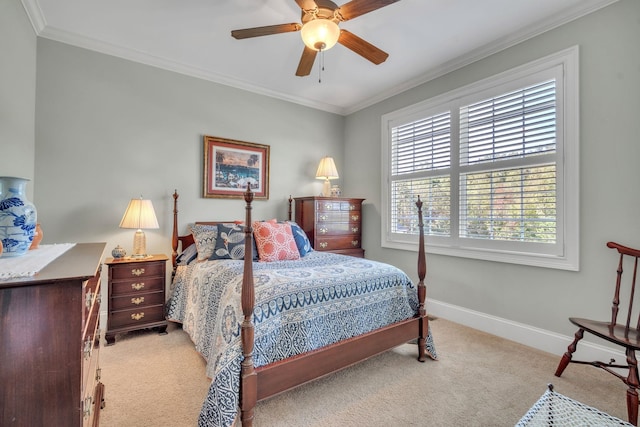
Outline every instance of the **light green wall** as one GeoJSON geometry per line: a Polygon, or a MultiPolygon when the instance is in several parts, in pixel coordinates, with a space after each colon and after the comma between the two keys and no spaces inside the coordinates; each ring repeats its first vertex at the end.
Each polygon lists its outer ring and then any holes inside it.
{"type": "Polygon", "coordinates": [[[36,146],[36,195],[46,243],[69,241],[107,241],[109,250],[119,243],[128,251],[132,249],[133,230],[120,230],[118,226],[130,198],[142,195],[153,201],[161,229],[146,231],[148,251],[170,253],[174,188],[179,191],[181,230],[186,231],[186,223],[205,219],[231,220],[244,218],[244,201],[239,199],[202,199],[203,134],[270,145],[270,199],[254,201],[253,218],[286,218],[288,196],[319,194],[322,183],[314,178],[319,159],[327,154],[335,156],[339,169],[342,165],[344,117],[340,116],[117,58],[45,39],[38,39],[38,52],[36,146]]]}
{"type": "Polygon", "coordinates": [[[318,160],[328,153],[336,158],[343,194],[365,198],[363,243],[369,257],[390,262],[410,272],[415,271],[415,253],[380,248],[380,125],[381,115],[574,45],[580,45],[581,149],[581,271],[569,272],[432,255],[428,256],[428,297],[448,304],[568,335],[574,332],[566,318],[570,315],[607,315],[608,288],[613,275],[611,254],[603,246],[608,239],[640,247],[640,226],[636,219],[640,203],[632,186],[640,181],[640,140],[640,56],[636,45],[640,37],[640,1],[622,0],[606,8],[361,111],[342,117],[44,39],[36,39],[18,0],[0,1],[0,144],[15,155],[13,160],[0,156],[0,174],[16,174],[29,177],[45,235],[43,243],[105,241],[109,250],[118,243],[130,250],[133,231],[117,228],[129,198],[141,195],[152,199],[162,228],[146,232],[149,252],[169,252],[173,189],[180,190],[182,229],[186,222],[204,218],[233,220],[245,214],[241,200],[202,199],[202,136],[206,134],[266,144],[271,146],[271,198],[254,202],[254,217],[285,217],[287,196],[318,194],[322,183],[313,178],[318,160]]]}
{"type": "Polygon", "coordinates": [[[368,256],[393,263],[410,272],[415,272],[415,253],[381,248],[381,182],[381,116],[385,114],[572,46],[580,45],[580,167],[581,171],[580,238],[581,267],[579,273],[427,254],[428,297],[452,305],[567,335],[573,334],[573,328],[567,320],[567,316],[608,316],[611,284],[615,277],[615,256],[605,245],[609,239],[640,248],[640,198],[635,188],[640,181],[640,75],[640,1],[622,0],[603,9],[389,99],[347,117],[345,132],[345,163],[355,165],[368,165],[344,171],[345,191],[367,198],[363,216],[364,244],[368,256]]]}
{"type": "MultiPolygon", "coordinates": [[[[35,149],[34,132],[35,121],[36,35],[19,0],[1,0],[0,6],[0,176],[17,176],[33,180],[34,174],[34,153],[35,149]]],[[[33,200],[33,185],[27,185],[27,196],[33,200]]]]}

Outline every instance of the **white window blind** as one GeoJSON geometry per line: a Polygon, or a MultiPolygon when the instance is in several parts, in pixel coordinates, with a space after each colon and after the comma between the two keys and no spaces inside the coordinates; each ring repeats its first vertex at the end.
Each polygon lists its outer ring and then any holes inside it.
{"type": "Polygon", "coordinates": [[[424,220],[427,229],[433,234],[450,235],[450,184],[448,175],[434,175],[435,171],[449,168],[451,161],[451,119],[449,111],[430,117],[421,119],[393,128],[391,153],[392,159],[392,228],[394,233],[403,233],[414,234],[418,233],[418,220],[415,210],[414,194],[422,195],[426,210],[424,220]]]}
{"type": "Polygon", "coordinates": [[[475,258],[577,270],[578,230],[577,68],[577,47],[398,111],[383,116],[383,246],[406,249],[415,246],[418,224],[415,203],[418,195],[423,202],[423,215],[428,251],[475,258]]]}
{"type": "Polygon", "coordinates": [[[539,158],[544,154],[556,154],[556,80],[549,80],[460,108],[460,238],[547,243],[555,243],[557,239],[556,214],[556,171],[555,158],[539,158]],[[502,165],[515,158],[526,166],[514,168],[502,165]],[[465,172],[471,164],[490,169],[480,172],[465,172]]]}

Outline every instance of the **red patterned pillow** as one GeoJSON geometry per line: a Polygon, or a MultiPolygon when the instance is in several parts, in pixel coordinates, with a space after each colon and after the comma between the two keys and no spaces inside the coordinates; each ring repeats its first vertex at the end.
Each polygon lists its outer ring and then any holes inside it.
{"type": "Polygon", "coordinates": [[[259,260],[265,262],[288,260],[298,260],[300,256],[289,224],[285,223],[261,222],[257,221],[253,223],[254,237],[258,251],[259,260]]]}

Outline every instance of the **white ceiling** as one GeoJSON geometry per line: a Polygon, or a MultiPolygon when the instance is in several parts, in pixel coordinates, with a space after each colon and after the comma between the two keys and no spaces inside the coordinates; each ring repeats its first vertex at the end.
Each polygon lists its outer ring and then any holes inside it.
{"type": "MultiPolygon", "coordinates": [[[[319,54],[309,77],[296,77],[295,72],[304,46],[298,32],[238,40],[230,36],[230,30],[300,21],[301,11],[294,0],[21,0],[39,36],[240,88],[340,114],[351,113],[388,97],[612,3],[617,0],[402,0],[339,25],[390,54],[381,65],[374,65],[343,46],[337,45],[325,53],[325,67],[319,84],[319,54]]],[[[348,2],[336,0],[338,6],[348,2]]]]}

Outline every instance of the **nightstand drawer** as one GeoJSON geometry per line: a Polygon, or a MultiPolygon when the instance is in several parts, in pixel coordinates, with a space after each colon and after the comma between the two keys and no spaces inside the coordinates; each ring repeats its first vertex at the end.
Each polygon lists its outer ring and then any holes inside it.
{"type": "Polygon", "coordinates": [[[112,297],[139,293],[144,293],[163,290],[165,283],[164,277],[156,277],[154,278],[142,278],[123,281],[114,281],[112,284],[112,297]]]}
{"type": "Polygon", "coordinates": [[[110,312],[110,329],[115,329],[125,327],[140,325],[141,328],[145,328],[147,324],[164,321],[164,305],[154,306],[142,307],[135,309],[110,312]]]}
{"type": "Polygon", "coordinates": [[[138,307],[144,307],[166,303],[164,302],[165,296],[163,292],[148,292],[143,294],[112,297],[110,305],[110,309],[114,311],[125,309],[134,309],[138,307]]]}
{"type": "Polygon", "coordinates": [[[121,265],[112,265],[110,268],[111,280],[127,279],[132,279],[146,277],[160,276],[164,277],[166,265],[165,260],[160,262],[147,262],[129,263],[121,265]]]}

